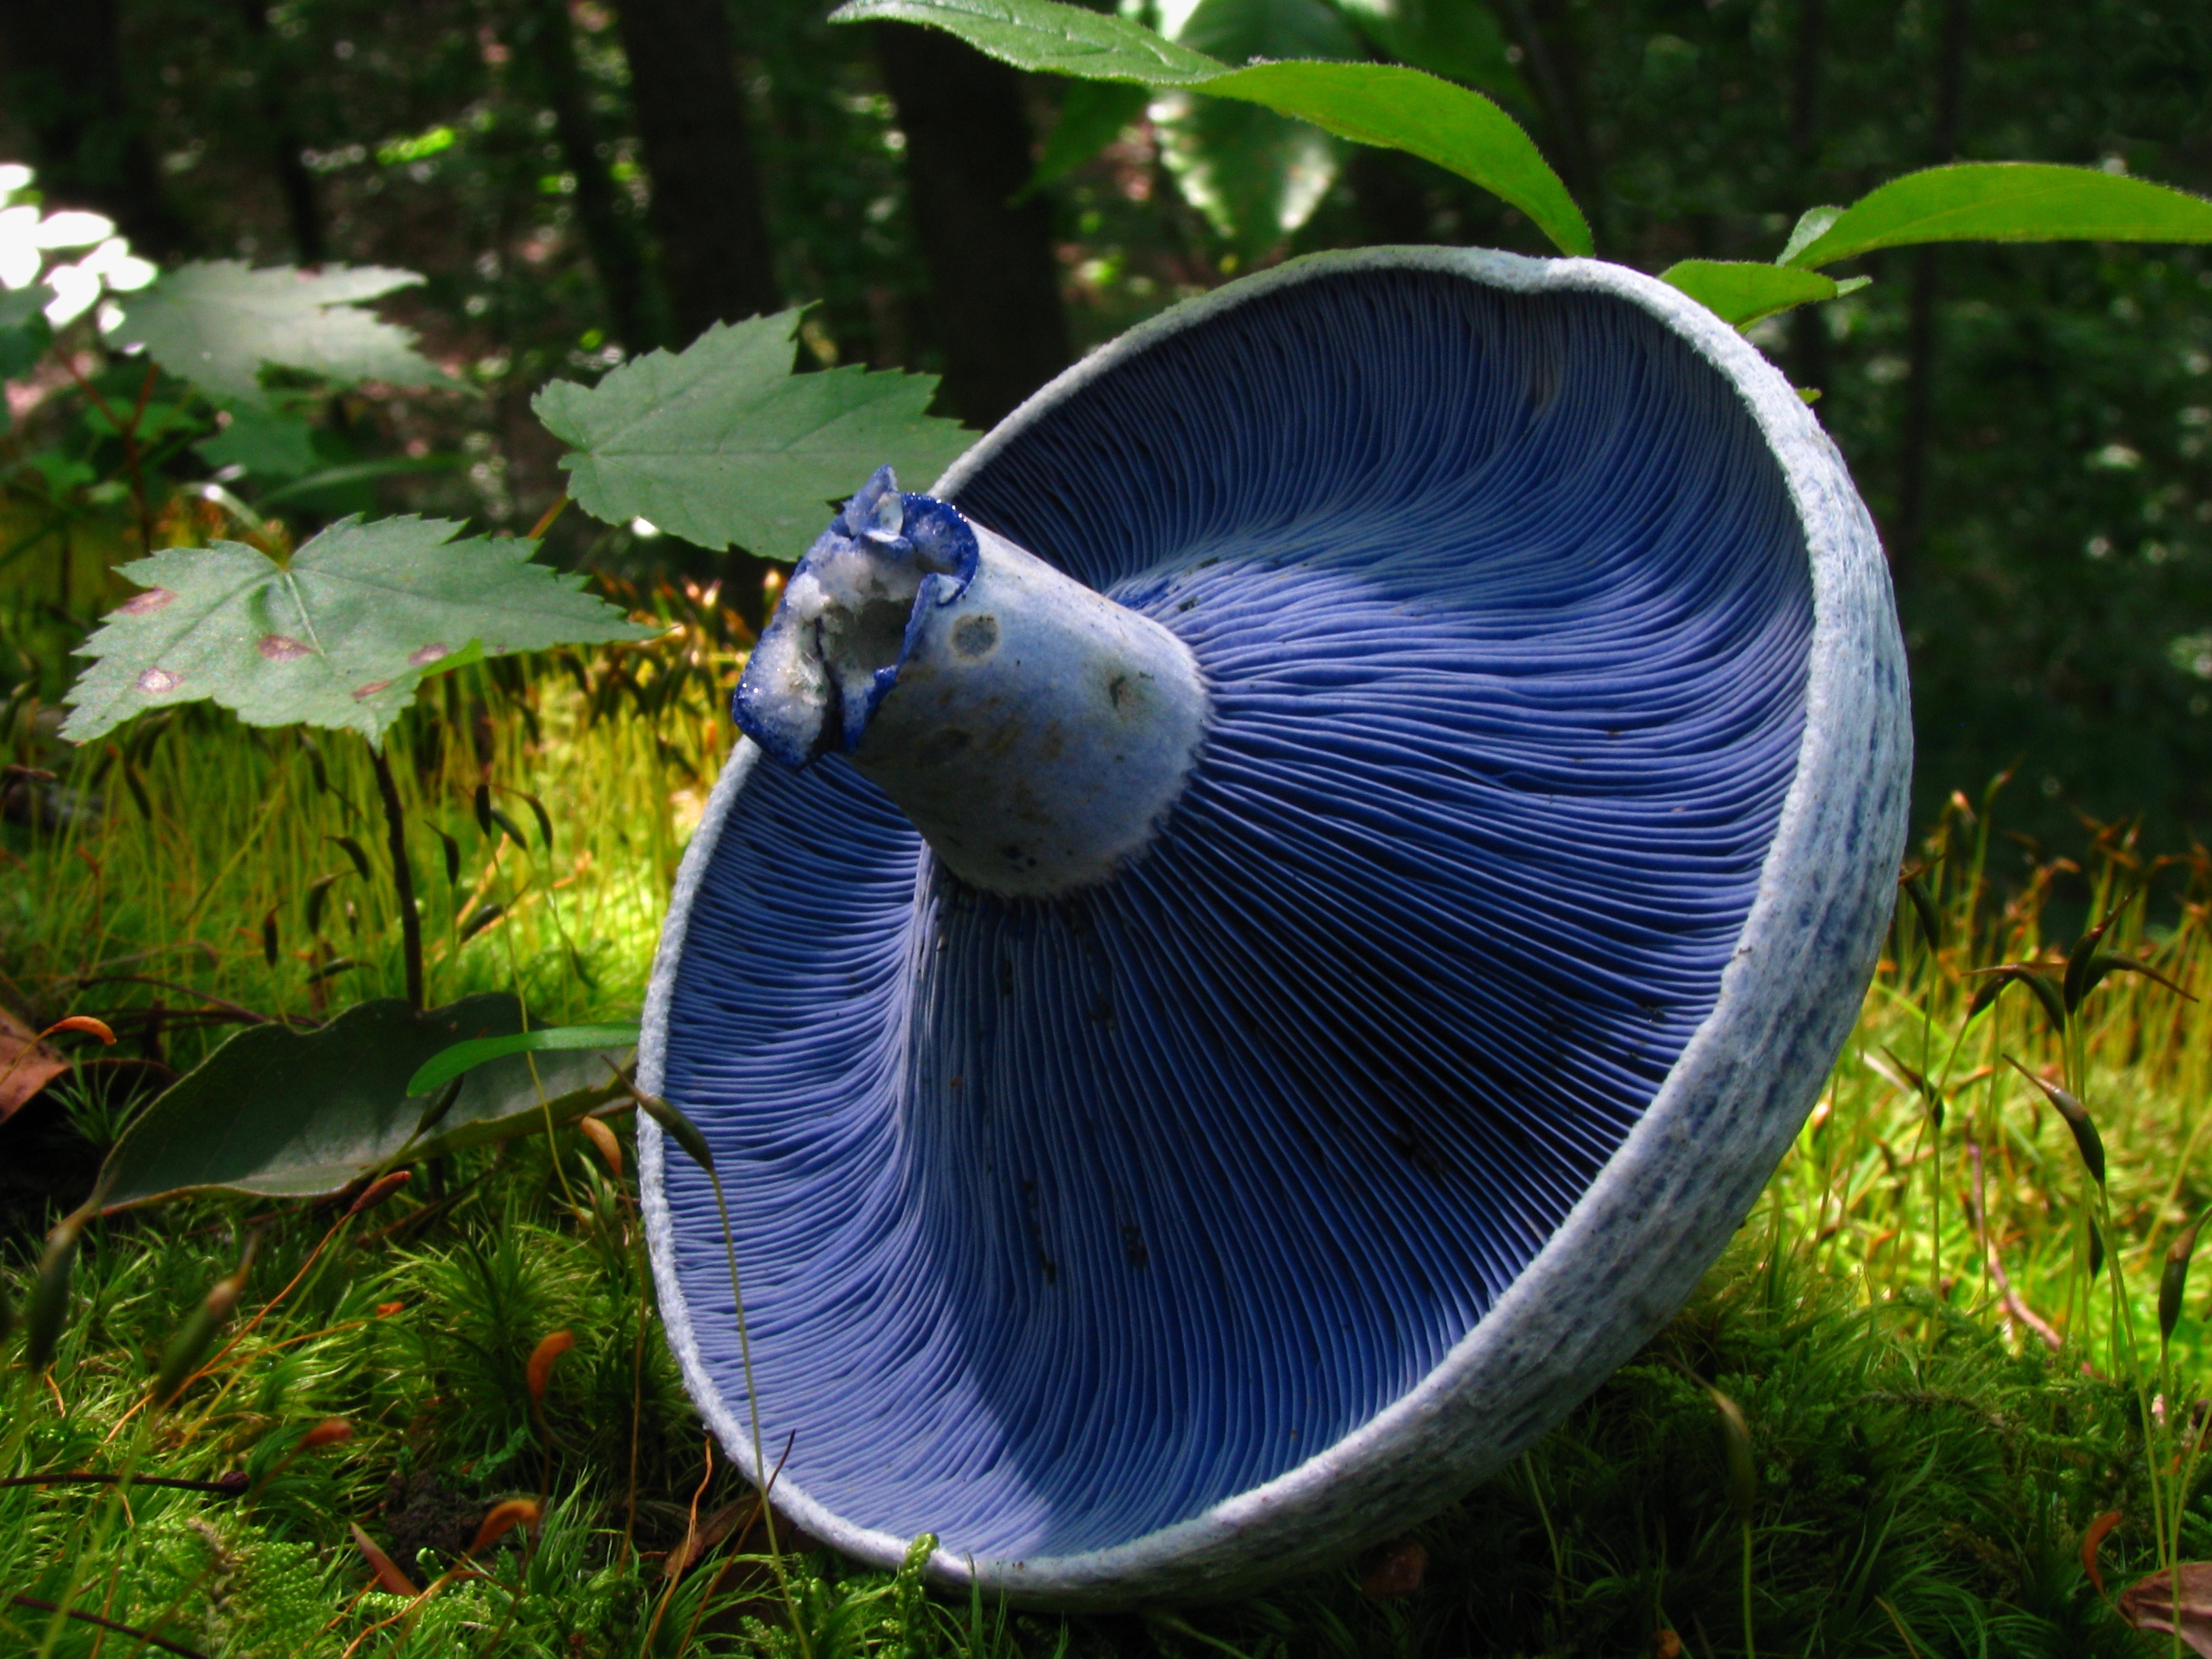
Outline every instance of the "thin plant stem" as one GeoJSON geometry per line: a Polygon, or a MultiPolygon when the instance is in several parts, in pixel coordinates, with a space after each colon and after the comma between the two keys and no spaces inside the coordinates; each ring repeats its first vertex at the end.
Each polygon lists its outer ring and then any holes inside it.
{"type": "Polygon", "coordinates": [[[569,504],[572,498],[566,491],[549,507],[527,533],[526,539],[535,542],[541,541],[569,504]]]}
{"type": "Polygon", "coordinates": [[[1752,1595],[1753,1581],[1753,1534],[1751,1521],[1747,1517],[1741,1523],[1741,1609],[1746,1659],[1756,1659],[1752,1595]]]}
{"type": "Polygon", "coordinates": [[[715,1196],[732,1293],[740,1349],[741,1370],[745,1384],[754,1461],[753,1472],[761,1493],[762,1514],[769,1543],[771,1560],[804,1659],[811,1659],[812,1649],[791,1591],[787,1571],[777,1537],[773,1506],[769,1501],[757,1395],[732,1226],[720,1174],[710,1165],[706,1169],[715,1196]]]}
{"type": "Polygon", "coordinates": [[[368,750],[385,815],[395,893],[401,924],[407,999],[418,1012],[424,1006],[424,970],[420,917],[416,908],[411,867],[406,846],[404,814],[387,755],[382,746],[370,743],[368,750]]]}

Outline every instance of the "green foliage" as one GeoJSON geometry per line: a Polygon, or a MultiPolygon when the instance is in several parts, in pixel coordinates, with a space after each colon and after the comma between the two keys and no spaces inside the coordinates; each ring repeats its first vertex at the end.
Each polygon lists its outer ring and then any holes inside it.
{"type": "Polygon", "coordinates": [[[1492,7],[1461,0],[1341,0],[1344,11],[1388,58],[1468,85],[1506,104],[1524,107],[1530,104],[1529,92],[1509,52],[1509,43],[1492,7]]]}
{"type": "Polygon", "coordinates": [[[1070,84],[1062,98],[1059,117],[1041,150],[1036,169],[1024,193],[1032,193],[1058,181],[1090,161],[1145,112],[1154,94],[1149,86],[1132,82],[1079,81],[1070,84]]]}
{"type": "Polygon", "coordinates": [[[444,1008],[417,1013],[397,998],[356,1004],[320,1029],[303,1033],[270,1024],[240,1031],[144,1109],[117,1144],[104,1170],[104,1202],[118,1208],[189,1193],[227,1192],[264,1196],[310,1197],[340,1192],[401,1156],[423,1159],[480,1144],[568,1122],[621,1092],[609,1070],[623,1049],[566,1048],[551,1059],[513,1053],[471,1068],[449,1100],[433,1085],[414,1092],[410,1081],[416,1070],[457,1042],[512,1035],[522,1028],[522,1006],[512,994],[499,993],[473,996],[444,1008]]]}
{"type": "Polygon", "coordinates": [[[1738,328],[1801,305],[1838,298],[1868,284],[1869,279],[1861,276],[1839,283],[1818,272],[1753,262],[1689,260],[1678,262],[1660,275],[1662,279],[1713,311],[1738,328]]]}
{"type": "MultiPolygon", "coordinates": [[[[1163,125],[1163,156],[1182,191],[1247,263],[1255,258],[1310,217],[1340,169],[1341,146],[1311,126],[1257,104],[1215,98],[1181,99],[1187,107],[1163,125]]],[[[1357,60],[1365,56],[1360,38],[1328,0],[1201,0],[1179,32],[1178,43],[1226,64],[1300,60],[1357,60]]]]}
{"type": "Polygon", "coordinates": [[[122,568],[147,590],[113,613],[82,649],[96,660],[73,688],[65,738],[87,743],[146,709],[210,697],[258,726],[301,723],[353,731],[378,744],[426,678],[473,659],[573,642],[643,639],[651,633],[580,589],[580,580],[531,562],[534,542],[454,538],[459,525],[404,516],[368,524],[345,519],[306,544],[285,564],[240,543],[166,550],[122,568]]]}
{"type": "Polygon", "coordinates": [[[1589,255],[1595,249],[1584,216],[1528,137],[1510,115],[1485,96],[1416,70],[1394,65],[1286,63],[1249,66],[1215,78],[1194,88],[1212,95],[1249,100],[1306,120],[1336,136],[1370,145],[1404,150],[1473,181],[1520,210],[1565,254],[1589,255]]]}
{"type": "Polygon", "coordinates": [[[447,377],[414,350],[411,334],[358,307],[362,302],[422,282],[414,272],[379,268],[333,265],[314,273],[288,266],[255,270],[234,260],[188,264],[164,275],[149,289],[130,297],[125,319],[110,336],[117,347],[141,347],[167,369],[200,386],[218,399],[251,405],[266,404],[261,373],[270,367],[306,371],[342,386],[374,379],[408,387],[441,384],[447,377]]]}
{"type": "Polygon", "coordinates": [[[1809,238],[1802,224],[1778,262],[1809,269],[1884,248],[1936,242],[2071,240],[2187,243],[2212,241],[2212,202],[2149,181],[2091,168],[2022,162],[1982,162],[1929,168],[1892,180],[1818,227],[1809,238]]]}
{"type": "Polygon", "coordinates": [[[801,313],[793,310],[734,325],[717,324],[682,352],[657,351],[611,371],[594,387],[558,381],[539,392],[532,405],[549,429],[576,449],[562,459],[574,500],[594,516],[616,524],[640,518],[703,548],[743,547],[763,556],[789,560],[801,556],[827,522],[826,500],[848,493],[878,465],[890,464],[911,481],[933,478],[973,440],[957,422],[925,415],[936,378],[844,368],[811,374],[792,374],[793,340],[801,313]]]}
{"type": "Polygon", "coordinates": [[[410,1096],[424,1096],[447,1082],[505,1055],[595,1049],[635,1048],[641,1031],[636,1023],[619,1024],[540,1027],[505,1036],[489,1036],[466,1040],[439,1053],[415,1073],[406,1085],[410,1096]]]}
{"type": "Polygon", "coordinates": [[[295,413],[243,404],[232,410],[229,422],[219,434],[194,445],[195,452],[213,468],[238,466],[251,478],[277,481],[301,478],[318,465],[312,426],[295,413]]]}
{"type": "Polygon", "coordinates": [[[831,21],[896,21],[945,28],[990,56],[1026,70],[1092,80],[1123,81],[1156,87],[1191,86],[1219,75],[1224,67],[1219,61],[1165,40],[1153,31],[1117,15],[1043,0],[849,0],[831,14],[831,21]]]}
{"type": "Polygon", "coordinates": [[[52,342],[52,332],[42,310],[52,296],[44,287],[36,285],[24,289],[0,291],[0,380],[14,379],[27,372],[45,353],[52,342]]]}
{"type": "Polygon", "coordinates": [[[939,27],[1017,67],[1038,71],[1176,88],[1259,105],[1359,143],[1405,150],[1467,178],[1523,212],[1563,252],[1588,255],[1594,248],[1583,213],[1521,126],[1487,97],[1419,70],[1395,65],[1301,62],[1263,64],[1235,70],[1121,19],[1047,0],[846,0],[831,21],[850,22],[888,19],[939,27]]]}

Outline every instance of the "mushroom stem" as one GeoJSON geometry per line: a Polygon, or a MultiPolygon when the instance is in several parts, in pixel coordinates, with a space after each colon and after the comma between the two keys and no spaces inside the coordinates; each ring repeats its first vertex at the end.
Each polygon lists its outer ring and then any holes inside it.
{"type": "Polygon", "coordinates": [[[1159,623],[1117,604],[927,495],[901,494],[885,466],[844,507],[799,565],[743,676],[733,702],[737,722],[767,753],[798,769],[835,750],[887,793],[952,872],[975,887],[1011,896],[1048,896],[1104,880],[1150,842],[1180,794],[1198,752],[1208,708],[1201,673],[1190,648],[1159,623]]]}

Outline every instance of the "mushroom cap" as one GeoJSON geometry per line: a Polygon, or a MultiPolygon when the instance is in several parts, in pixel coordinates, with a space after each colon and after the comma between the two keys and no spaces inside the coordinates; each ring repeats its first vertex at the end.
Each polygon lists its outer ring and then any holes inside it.
{"type": "Polygon", "coordinates": [[[1421,247],[1299,259],[1167,312],[1060,376],[958,460],[932,493],[1182,638],[1205,672],[1212,721],[1185,790],[1153,843],[1108,882],[1051,899],[998,899],[950,878],[895,806],[839,757],[793,773],[738,745],[684,859],[647,1006],[641,1077],[699,1122],[728,1191],[760,1413],[757,1449],[720,1226],[707,1176],[647,1130],[641,1165],[660,1305],[692,1395],[739,1462],[775,1465],[778,1505],[817,1539],[887,1566],[924,1530],[940,1538],[933,1573],[1047,1605],[1097,1607],[1236,1594],[1375,1540],[1440,1508],[1545,1431],[1670,1316],[1731,1235],[1802,1121],[1854,1018],[1893,902],[1911,762],[1905,664],[1881,550],[1839,458],[1793,389],[1734,330],[1671,289],[1620,266],[1421,247]]]}

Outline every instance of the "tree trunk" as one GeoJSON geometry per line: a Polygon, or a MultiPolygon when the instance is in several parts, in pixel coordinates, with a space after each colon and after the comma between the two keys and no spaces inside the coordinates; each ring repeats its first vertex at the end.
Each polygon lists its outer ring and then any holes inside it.
{"type": "Polygon", "coordinates": [[[139,252],[156,259],[170,258],[186,250],[187,228],[165,199],[142,124],[128,102],[121,73],[119,0],[0,0],[0,44],[7,60],[0,95],[33,137],[38,182],[51,204],[95,210],[110,217],[139,252]]]}
{"type": "MultiPolygon", "coordinates": [[[[1891,551],[1893,578],[1899,588],[1905,586],[1918,560],[1923,537],[1929,451],[1933,434],[1932,375],[1936,347],[1935,315],[1938,279],[1938,248],[1926,245],[1914,252],[1908,315],[1908,369],[1899,495],[1891,551]]],[[[1940,163],[1954,159],[1959,147],[1969,20],[1969,0],[1946,0],[1937,67],[1931,160],[1940,163]]]]}
{"type": "Polygon", "coordinates": [[[897,106],[913,210],[929,279],[929,313],[946,361],[945,392],[963,418],[980,427],[994,423],[1067,364],[1070,354],[1052,241],[1049,204],[1040,196],[1009,206],[1033,170],[1032,143],[1016,72],[942,31],[880,21],[873,26],[885,82],[897,106]]]}
{"type": "Polygon", "coordinates": [[[270,27],[264,0],[237,0],[237,8],[252,58],[252,71],[257,80],[268,155],[285,205],[297,264],[319,267],[325,259],[325,243],[315,181],[303,158],[301,140],[288,109],[279,45],[270,27]]]}
{"type": "Polygon", "coordinates": [[[777,309],[780,302],[761,191],[723,0],[629,0],[619,8],[618,25],[630,70],[634,117],[651,184],[650,216],[660,249],[660,267],[680,344],[687,343],[715,321],[732,321],[777,309]]]}
{"type": "Polygon", "coordinates": [[[1510,20],[1523,52],[1541,107],[1558,172],[1583,210],[1601,251],[1607,240],[1602,227],[1605,203],[1581,87],[1581,64],[1569,7],[1560,0],[1509,0],[1510,20]]]}
{"type": "Polygon", "coordinates": [[[567,170],[574,179],[577,216],[602,293],[610,331],[618,343],[635,353],[658,343],[648,320],[644,267],[638,243],[617,208],[617,191],[607,159],[602,155],[564,0],[532,0],[522,19],[526,44],[550,110],[567,170]]]}

